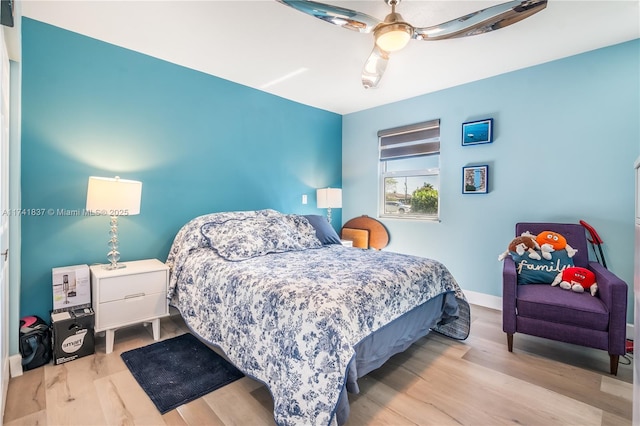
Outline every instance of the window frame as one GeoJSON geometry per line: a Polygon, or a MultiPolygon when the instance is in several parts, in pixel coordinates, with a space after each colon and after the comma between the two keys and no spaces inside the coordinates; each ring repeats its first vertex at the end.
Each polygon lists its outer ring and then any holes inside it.
{"type": "Polygon", "coordinates": [[[417,220],[439,222],[441,202],[440,197],[441,178],[440,167],[440,120],[436,119],[419,123],[378,131],[379,159],[379,169],[378,173],[379,179],[379,194],[378,217],[384,218],[417,220]],[[422,176],[428,179],[436,178],[438,197],[436,214],[416,213],[412,210],[408,213],[387,213],[386,204],[387,204],[386,179],[391,178],[399,179],[422,176]],[[400,170],[388,171],[389,162],[427,156],[438,155],[437,167],[415,168],[400,170]]]}

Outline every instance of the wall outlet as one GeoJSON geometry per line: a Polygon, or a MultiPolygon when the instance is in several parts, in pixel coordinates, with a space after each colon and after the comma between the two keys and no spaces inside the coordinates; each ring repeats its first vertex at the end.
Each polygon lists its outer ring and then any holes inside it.
{"type": "Polygon", "coordinates": [[[302,204],[307,204],[307,196],[308,195],[304,194],[302,196],[302,204]]]}

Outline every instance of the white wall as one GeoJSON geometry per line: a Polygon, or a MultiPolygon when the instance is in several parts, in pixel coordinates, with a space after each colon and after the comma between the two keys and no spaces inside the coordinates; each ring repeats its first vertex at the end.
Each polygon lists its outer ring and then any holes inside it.
{"type": "Polygon", "coordinates": [[[633,394],[633,425],[640,425],[640,358],[638,354],[637,346],[640,341],[640,157],[636,160],[635,167],[635,178],[636,186],[635,197],[636,201],[635,216],[635,239],[634,262],[634,283],[635,299],[634,303],[635,307],[635,327],[634,325],[635,334],[633,338],[635,345],[634,352],[633,394]]]}

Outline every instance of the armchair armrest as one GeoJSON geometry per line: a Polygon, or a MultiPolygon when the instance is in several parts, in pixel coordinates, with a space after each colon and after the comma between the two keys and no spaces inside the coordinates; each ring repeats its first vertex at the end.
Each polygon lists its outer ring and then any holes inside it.
{"type": "Polygon", "coordinates": [[[516,333],[516,307],[517,285],[517,279],[516,266],[514,260],[510,257],[506,257],[503,261],[503,292],[502,296],[503,310],[503,331],[510,334],[516,333]]]}
{"type": "Polygon", "coordinates": [[[590,270],[594,272],[598,286],[598,296],[608,308],[610,317],[609,324],[609,353],[621,355],[625,354],[626,325],[627,303],[627,298],[628,288],[626,283],[610,271],[597,262],[590,261],[588,266],[590,270]]]}

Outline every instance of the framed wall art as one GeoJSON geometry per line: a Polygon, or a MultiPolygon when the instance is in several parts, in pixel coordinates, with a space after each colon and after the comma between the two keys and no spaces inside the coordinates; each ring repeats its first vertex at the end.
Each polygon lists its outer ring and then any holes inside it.
{"type": "Polygon", "coordinates": [[[478,165],[476,166],[466,166],[462,168],[462,194],[487,194],[489,185],[489,165],[478,165]]]}
{"type": "Polygon", "coordinates": [[[465,146],[490,143],[493,141],[493,118],[483,120],[468,122],[462,124],[462,145],[465,146]]]}

